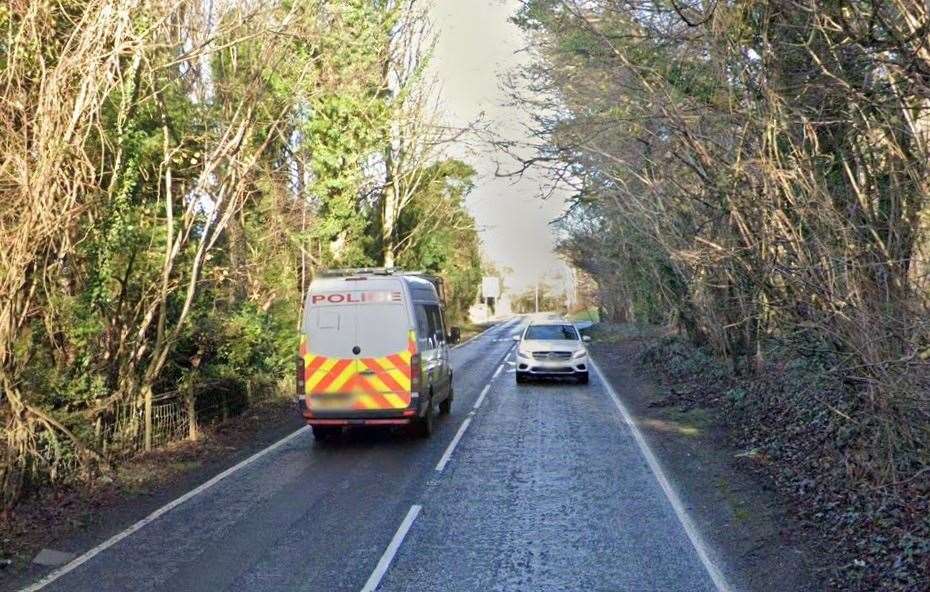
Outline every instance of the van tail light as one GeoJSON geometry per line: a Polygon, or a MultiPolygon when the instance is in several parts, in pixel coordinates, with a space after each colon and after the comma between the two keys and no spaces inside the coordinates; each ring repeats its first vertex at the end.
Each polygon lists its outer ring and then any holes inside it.
{"type": "Polygon", "coordinates": [[[305,397],[305,364],[302,356],[297,356],[296,363],[296,388],[298,397],[305,397]]]}
{"type": "Polygon", "coordinates": [[[419,393],[421,386],[421,353],[414,353],[411,357],[411,393],[415,394],[419,393]]]}

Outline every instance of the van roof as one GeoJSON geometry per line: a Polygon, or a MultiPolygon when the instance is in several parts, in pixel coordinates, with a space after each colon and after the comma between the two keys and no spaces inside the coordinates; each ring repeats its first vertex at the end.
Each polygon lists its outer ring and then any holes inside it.
{"type": "Polygon", "coordinates": [[[444,301],[441,290],[441,283],[437,284],[423,276],[414,274],[404,274],[390,275],[361,273],[363,274],[328,275],[319,274],[313,278],[309,288],[308,294],[316,291],[347,290],[385,289],[386,283],[394,285],[398,282],[406,286],[411,301],[416,302],[442,305],[444,301]]]}
{"type": "MultiPolygon", "coordinates": [[[[437,297],[439,301],[444,301],[445,297],[443,281],[441,277],[423,271],[410,271],[394,268],[345,268],[341,269],[320,270],[315,274],[314,281],[321,280],[334,280],[356,278],[362,279],[364,278],[381,279],[396,278],[406,281],[411,287],[415,286],[421,289],[428,289],[436,295],[427,299],[432,300],[437,297]]],[[[422,298],[422,291],[420,296],[422,298]]]]}
{"type": "Polygon", "coordinates": [[[405,270],[397,268],[390,268],[366,267],[364,268],[342,268],[323,270],[318,270],[315,275],[318,277],[342,277],[365,276],[419,276],[439,279],[438,276],[422,271],[405,270]]]}

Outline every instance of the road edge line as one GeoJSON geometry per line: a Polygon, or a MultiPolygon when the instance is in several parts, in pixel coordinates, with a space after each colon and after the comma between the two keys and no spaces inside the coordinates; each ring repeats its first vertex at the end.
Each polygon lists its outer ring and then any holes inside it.
{"type": "Polygon", "coordinates": [[[590,365],[594,369],[634,437],[635,440],[649,467],[665,495],[716,589],[719,592],[734,592],[720,569],[710,558],[710,548],[704,540],[684,506],[680,497],[666,475],[658,459],[652,451],[648,443],[628,410],[611,384],[607,379],[593,358],[589,358],[590,365]]]}
{"type": "Polygon", "coordinates": [[[478,333],[472,336],[463,342],[454,345],[449,349],[455,350],[465,346],[473,341],[478,338],[484,335],[497,328],[502,327],[505,323],[510,321],[504,321],[502,322],[497,322],[487,327],[478,333]]]}
{"type": "Polygon", "coordinates": [[[399,527],[369,578],[360,592],[374,592],[380,584],[381,580],[387,572],[395,556],[412,525],[422,509],[422,505],[412,505],[410,509],[399,527]]]}
{"type": "Polygon", "coordinates": [[[304,426],[233,466],[225,470],[192,490],[159,508],[140,520],[61,567],[54,570],[38,581],[20,590],[20,592],[35,592],[54,582],[60,578],[93,558],[97,555],[138,531],[150,523],[179,506],[207,490],[221,481],[260,458],[284,445],[309,429],[308,425],[304,426]]]}
{"type": "Polygon", "coordinates": [[[452,350],[456,350],[472,342],[476,339],[491,332],[496,329],[502,328],[514,322],[520,320],[520,316],[516,316],[506,320],[496,322],[478,333],[474,335],[465,341],[455,345],[450,348],[452,350]]]}

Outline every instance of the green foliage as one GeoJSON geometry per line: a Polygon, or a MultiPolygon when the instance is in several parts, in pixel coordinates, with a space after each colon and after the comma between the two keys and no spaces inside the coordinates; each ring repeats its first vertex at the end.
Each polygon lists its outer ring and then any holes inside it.
{"type": "MultiPolygon", "coordinates": [[[[411,3],[388,0],[292,0],[264,5],[221,3],[212,5],[216,34],[204,39],[199,2],[125,4],[114,10],[105,3],[70,0],[0,5],[0,140],[6,152],[0,162],[8,186],[0,203],[1,292],[20,295],[2,302],[6,319],[0,332],[0,415],[4,417],[6,461],[0,467],[0,505],[15,502],[24,473],[54,478],[75,477],[79,467],[150,445],[153,426],[139,413],[153,398],[169,400],[189,387],[249,393],[254,383],[277,384],[292,377],[297,324],[307,279],[321,266],[370,265],[380,261],[378,224],[386,179],[385,155],[395,143],[402,109],[422,83],[426,58],[418,59],[402,89],[387,84],[405,27],[422,16],[411,3]]],[[[454,316],[462,316],[472,301],[480,278],[476,229],[463,204],[475,172],[461,162],[422,163],[429,181],[413,198],[398,231],[406,241],[403,265],[445,276],[454,316]]],[[[413,129],[427,126],[405,112],[413,129]]]]}
{"type": "Polygon", "coordinates": [[[384,148],[392,116],[382,62],[388,50],[391,32],[398,18],[398,8],[361,0],[341,0],[331,4],[326,14],[323,34],[318,47],[302,49],[319,74],[308,81],[315,86],[298,89],[306,99],[306,117],[301,124],[303,150],[308,154],[313,180],[307,192],[320,203],[315,226],[309,237],[326,245],[324,261],[328,265],[361,266],[375,263],[366,253],[368,245],[365,232],[372,204],[364,203],[361,193],[365,177],[364,167],[384,148]]]}
{"type": "Polygon", "coordinates": [[[457,321],[464,320],[471,305],[475,300],[481,280],[480,242],[474,220],[465,207],[465,198],[473,187],[475,172],[468,164],[455,160],[447,160],[431,166],[423,175],[427,180],[411,203],[401,214],[398,233],[403,249],[397,261],[401,268],[429,271],[444,278],[449,316],[457,321]]]}
{"type": "Polygon", "coordinates": [[[222,317],[202,311],[194,318],[175,351],[175,360],[178,369],[175,380],[180,382],[185,374],[193,368],[204,368],[203,377],[230,378],[242,383],[261,377],[276,379],[292,369],[294,349],[293,311],[282,307],[268,311],[261,310],[254,303],[246,302],[236,309],[228,310],[222,317]]]}

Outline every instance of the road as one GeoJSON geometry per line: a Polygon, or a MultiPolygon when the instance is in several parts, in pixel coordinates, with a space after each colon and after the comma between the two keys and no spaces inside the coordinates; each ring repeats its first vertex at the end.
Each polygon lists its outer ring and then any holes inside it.
{"type": "Polygon", "coordinates": [[[322,446],[305,430],[164,513],[41,588],[50,592],[167,591],[448,591],[623,591],[700,592],[717,590],[686,530],[599,376],[593,375],[590,385],[534,384],[515,386],[510,361],[517,321],[496,327],[452,352],[457,394],[452,415],[441,419],[431,440],[419,440],[387,432],[354,435],[322,446]]]}

